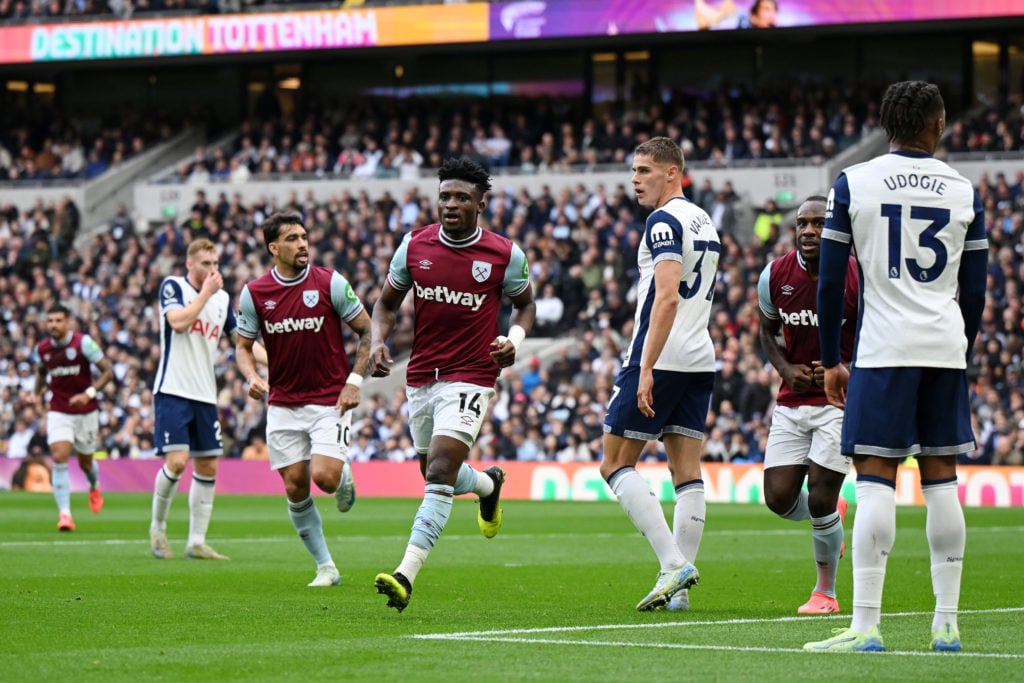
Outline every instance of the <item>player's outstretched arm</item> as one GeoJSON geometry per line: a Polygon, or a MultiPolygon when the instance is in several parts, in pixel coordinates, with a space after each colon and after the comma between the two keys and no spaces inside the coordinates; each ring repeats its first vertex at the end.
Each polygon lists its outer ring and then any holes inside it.
{"type": "Polygon", "coordinates": [[[369,370],[373,377],[384,377],[389,375],[393,362],[387,345],[387,341],[392,333],[396,322],[397,312],[407,292],[397,290],[386,280],[381,293],[373,308],[371,323],[371,336],[369,354],[369,370]]]}

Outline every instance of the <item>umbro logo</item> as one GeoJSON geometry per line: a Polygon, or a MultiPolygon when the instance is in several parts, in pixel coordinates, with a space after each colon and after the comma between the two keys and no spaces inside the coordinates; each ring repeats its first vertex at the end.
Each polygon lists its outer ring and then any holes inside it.
{"type": "Polygon", "coordinates": [[[792,285],[786,284],[781,287],[783,295],[792,295],[795,289],[792,285]]]}
{"type": "Polygon", "coordinates": [[[276,306],[276,301],[272,300],[268,300],[264,302],[264,307],[268,310],[273,310],[276,306]]]}
{"type": "Polygon", "coordinates": [[[425,270],[429,270],[433,264],[429,259],[424,259],[418,262],[421,269],[425,270]]]}

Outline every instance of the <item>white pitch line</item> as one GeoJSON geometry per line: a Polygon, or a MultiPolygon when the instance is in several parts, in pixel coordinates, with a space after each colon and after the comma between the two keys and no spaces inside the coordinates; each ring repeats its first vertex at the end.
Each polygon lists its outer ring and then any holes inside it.
{"type": "MultiPolygon", "coordinates": [[[[624,647],[664,649],[720,651],[770,653],[806,653],[800,648],[751,647],[670,643],[641,643],[622,641],[563,640],[559,639],[529,638],[465,637],[456,639],[447,638],[453,640],[479,642],[489,642],[583,646],[624,647]]],[[[964,657],[998,659],[1024,659],[1024,654],[959,652],[954,654],[939,652],[903,651],[886,651],[872,654],[898,656],[941,657],[950,656],[958,659],[964,657]]],[[[863,653],[845,653],[849,654],[865,654],[863,653]]]]}
{"type": "MultiPolygon", "coordinates": [[[[606,641],[528,637],[515,637],[533,634],[574,633],[598,631],[653,629],[679,627],[779,623],[799,621],[823,621],[822,616],[734,619],[677,622],[664,622],[653,624],[601,624],[589,626],[551,627],[458,632],[443,634],[413,634],[406,637],[422,640],[445,640],[583,646],[603,646],[666,649],[774,653],[804,653],[802,649],[792,648],[755,647],[674,643],[641,643],[625,641],[606,641]]],[[[1024,659],[1024,654],[998,653],[960,652],[956,657],[966,657],[1000,659],[1024,659]]],[[[975,610],[960,610],[959,615],[1024,612],[1024,607],[975,610]]],[[[901,656],[943,656],[947,653],[910,651],[902,652],[888,651],[882,654],[901,656]]],[[[882,615],[888,618],[932,615],[931,611],[889,613],[882,615]]],[[[823,619],[841,619],[849,616],[834,615],[823,619]]]]}
{"type": "MultiPolygon", "coordinates": [[[[408,637],[423,638],[481,637],[521,634],[554,633],[564,633],[585,631],[618,630],[704,626],[791,622],[798,621],[817,621],[848,618],[848,615],[810,616],[792,616],[773,618],[744,618],[715,620],[663,622],[652,624],[611,624],[564,627],[539,627],[533,628],[459,632],[444,634],[419,634],[408,637]]],[[[1024,612],[1024,607],[1012,607],[977,610],[959,610],[958,615],[1024,612]]],[[[911,612],[885,613],[884,617],[907,617],[932,615],[931,611],[925,612],[911,612]]]]}

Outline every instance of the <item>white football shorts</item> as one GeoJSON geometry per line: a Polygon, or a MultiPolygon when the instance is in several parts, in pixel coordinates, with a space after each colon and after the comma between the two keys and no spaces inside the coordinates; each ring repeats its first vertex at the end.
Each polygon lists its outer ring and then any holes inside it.
{"type": "Polygon", "coordinates": [[[471,447],[477,439],[490,402],[496,396],[493,388],[462,382],[437,381],[421,387],[407,387],[407,394],[410,410],[410,428],[415,448],[418,453],[427,453],[432,436],[441,435],[456,439],[471,447]]]}
{"type": "Polygon", "coordinates": [[[791,465],[808,465],[811,461],[830,470],[845,474],[850,471],[852,459],[841,454],[841,443],[843,411],[834,406],[805,405],[796,407],[778,406],[774,409],[765,455],[764,468],[791,465]]]}
{"type": "Polygon", "coordinates": [[[98,410],[83,414],[71,414],[52,411],[47,412],[47,444],[51,445],[58,442],[71,442],[75,453],[87,455],[93,455],[98,449],[98,410]]]}
{"type": "Polygon", "coordinates": [[[300,461],[309,460],[312,454],[321,455],[341,460],[347,459],[352,413],[351,409],[340,416],[335,406],[308,405],[297,408],[270,406],[267,413],[267,442],[271,469],[277,470],[300,461]]]}

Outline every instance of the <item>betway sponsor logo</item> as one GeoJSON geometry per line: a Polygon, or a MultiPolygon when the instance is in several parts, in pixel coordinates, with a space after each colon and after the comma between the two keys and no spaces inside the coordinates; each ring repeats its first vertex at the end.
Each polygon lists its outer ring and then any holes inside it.
{"type": "Polygon", "coordinates": [[[451,290],[445,286],[439,285],[432,287],[423,287],[414,282],[416,297],[428,301],[434,301],[469,307],[472,311],[477,311],[489,295],[451,290]]]}
{"type": "Polygon", "coordinates": [[[55,377],[70,376],[74,376],[80,374],[81,366],[77,365],[72,366],[61,366],[55,367],[50,370],[50,375],[55,377]]]}
{"type": "Polygon", "coordinates": [[[788,313],[780,309],[780,316],[785,324],[797,326],[818,326],[818,317],[815,311],[807,309],[788,313]]]}
{"type": "Polygon", "coordinates": [[[289,333],[310,330],[318,333],[322,327],[324,320],[323,316],[318,317],[294,318],[286,318],[277,322],[271,322],[264,319],[264,328],[265,332],[270,334],[281,333],[289,333]]]}

